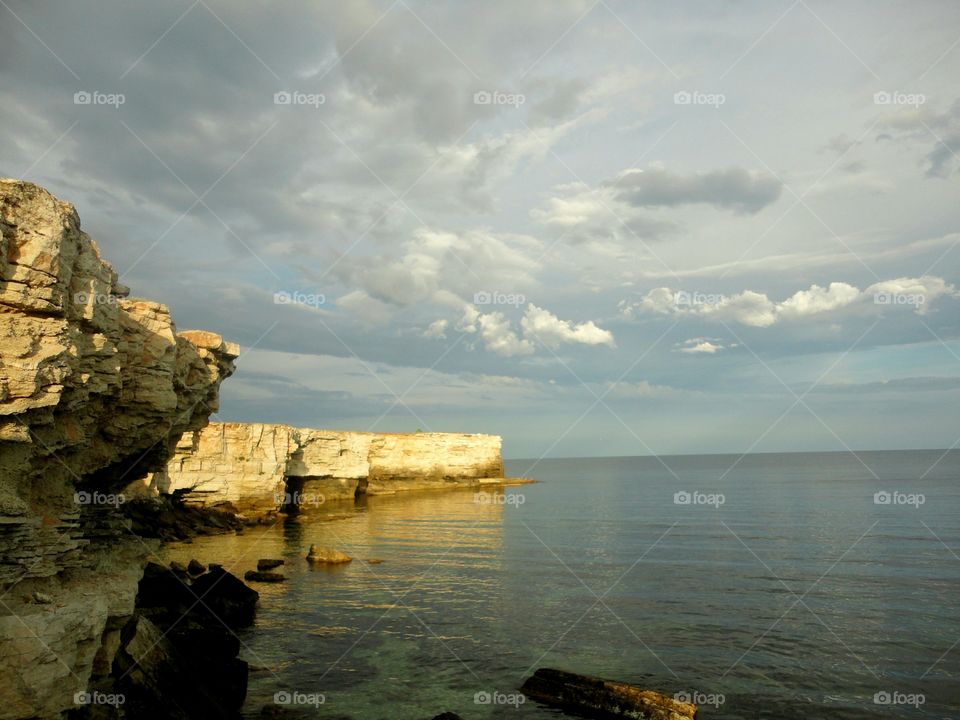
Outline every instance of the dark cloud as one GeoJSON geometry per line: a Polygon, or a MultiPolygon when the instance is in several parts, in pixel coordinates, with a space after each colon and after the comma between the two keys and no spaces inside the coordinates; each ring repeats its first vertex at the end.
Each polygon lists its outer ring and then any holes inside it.
{"type": "Polygon", "coordinates": [[[659,207],[703,203],[742,213],[756,213],[777,200],[781,194],[782,183],[771,175],[752,172],[738,168],[687,175],[672,172],[661,168],[653,167],[643,170],[628,170],[615,180],[607,182],[606,186],[615,188],[618,199],[636,207],[659,207]]]}
{"type": "Polygon", "coordinates": [[[928,177],[949,178],[960,166],[957,155],[960,144],[960,97],[942,112],[921,106],[914,110],[894,114],[884,124],[894,132],[878,134],[877,140],[898,140],[926,148],[920,162],[925,168],[928,177]]]}

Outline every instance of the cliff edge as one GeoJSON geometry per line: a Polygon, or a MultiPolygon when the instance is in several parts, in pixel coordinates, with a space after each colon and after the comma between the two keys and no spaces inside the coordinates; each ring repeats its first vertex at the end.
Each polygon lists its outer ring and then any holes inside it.
{"type": "Polygon", "coordinates": [[[380,495],[408,491],[480,486],[486,482],[505,482],[499,435],[428,432],[408,433],[379,433],[300,428],[279,424],[241,423],[211,423],[202,429],[184,435],[166,468],[151,478],[151,489],[161,493],[191,490],[190,499],[208,506],[226,502],[244,513],[259,514],[281,511],[311,510],[329,501],[353,499],[362,495],[380,495]]]}
{"type": "Polygon", "coordinates": [[[217,407],[219,383],[232,373],[239,348],[211,332],[177,332],[165,305],[132,298],[80,224],[75,208],[32,183],[0,178],[0,718],[59,717],[96,678],[109,672],[123,626],[132,613],[144,558],[153,546],[132,534],[118,507],[123,502],[122,487],[152,471],[164,468],[182,434],[203,427],[217,407]]]}

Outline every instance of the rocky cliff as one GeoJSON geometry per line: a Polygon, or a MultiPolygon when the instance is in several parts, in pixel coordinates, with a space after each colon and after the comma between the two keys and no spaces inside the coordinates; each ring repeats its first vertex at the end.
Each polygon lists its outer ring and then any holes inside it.
{"type": "Polygon", "coordinates": [[[386,494],[400,491],[475,486],[489,479],[504,479],[499,435],[440,433],[388,434],[296,428],[273,424],[212,423],[204,428],[184,435],[165,471],[154,475],[153,487],[160,492],[192,489],[191,497],[207,503],[229,502],[242,511],[276,511],[284,502],[308,509],[331,500],[351,499],[360,494],[386,494]]]}
{"type": "Polygon", "coordinates": [[[148,472],[163,468],[183,433],[199,430],[217,407],[219,383],[231,374],[238,347],[209,332],[177,332],[166,306],[132,298],[81,226],[74,208],[34,184],[0,178],[0,718],[56,717],[76,704],[75,695],[110,670],[122,627],[131,615],[143,561],[151,545],[130,532],[120,508],[122,487],[148,472]]]}

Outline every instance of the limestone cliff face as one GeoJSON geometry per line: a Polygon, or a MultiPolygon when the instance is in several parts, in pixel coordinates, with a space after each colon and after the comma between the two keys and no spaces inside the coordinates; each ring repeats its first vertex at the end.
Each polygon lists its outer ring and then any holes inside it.
{"type": "Polygon", "coordinates": [[[74,208],[34,184],[0,178],[0,718],[58,717],[97,674],[108,672],[123,621],[131,612],[147,545],[129,533],[116,507],[123,499],[116,494],[132,480],[163,467],[182,434],[202,427],[217,408],[219,383],[231,374],[238,347],[209,332],[177,332],[165,305],[132,298],[81,226],[74,208]]]}
{"type": "Polygon", "coordinates": [[[241,510],[276,510],[283,502],[286,493],[298,494],[303,510],[327,500],[354,498],[357,493],[382,494],[411,490],[478,485],[484,480],[503,477],[500,436],[444,433],[387,434],[295,428],[286,425],[230,423],[211,423],[202,430],[185,434],[165,472],[156,474],[152,482],[158,491],[169,492],[180,489],[194,489],[190,497],[209,503],[228,501],[241,510]]]}

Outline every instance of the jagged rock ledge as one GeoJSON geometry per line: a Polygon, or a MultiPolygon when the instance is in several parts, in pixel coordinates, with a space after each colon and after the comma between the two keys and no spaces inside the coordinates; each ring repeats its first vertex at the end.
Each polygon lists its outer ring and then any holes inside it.
{"type": "Polygon", "coordinates": [[[110,673],[121,644],[121,630],[130,622],[145,557],[157,544],[134,535],[120,509],[120,490],[132,480],[164,467],[182,433],[200,429],[218,405],[218,385],[233,372],[238,347],[207,331],[178,333],[165,305],[131,298],[88,234],[83,232],[75,209],[32,183],[0,178],[0,718],[55,718],[77,705],[76,696],[110,673]]]}
{"type": "Polygon", "coordinates": [[[148,480],[152,490],[159,493],[190,492],[190,499],[205,505],[229,504],[244,513],[255,514],[287,509],[311,510],[335,500],[351,500],[360,495],[381,495],[407,491],[470,487],[505,482],[499,435],[421,432],[405,434],[357,432],[299,428],[276,424],[211,423],[202,429],[185,434],[166,468],[148,480]]]}

